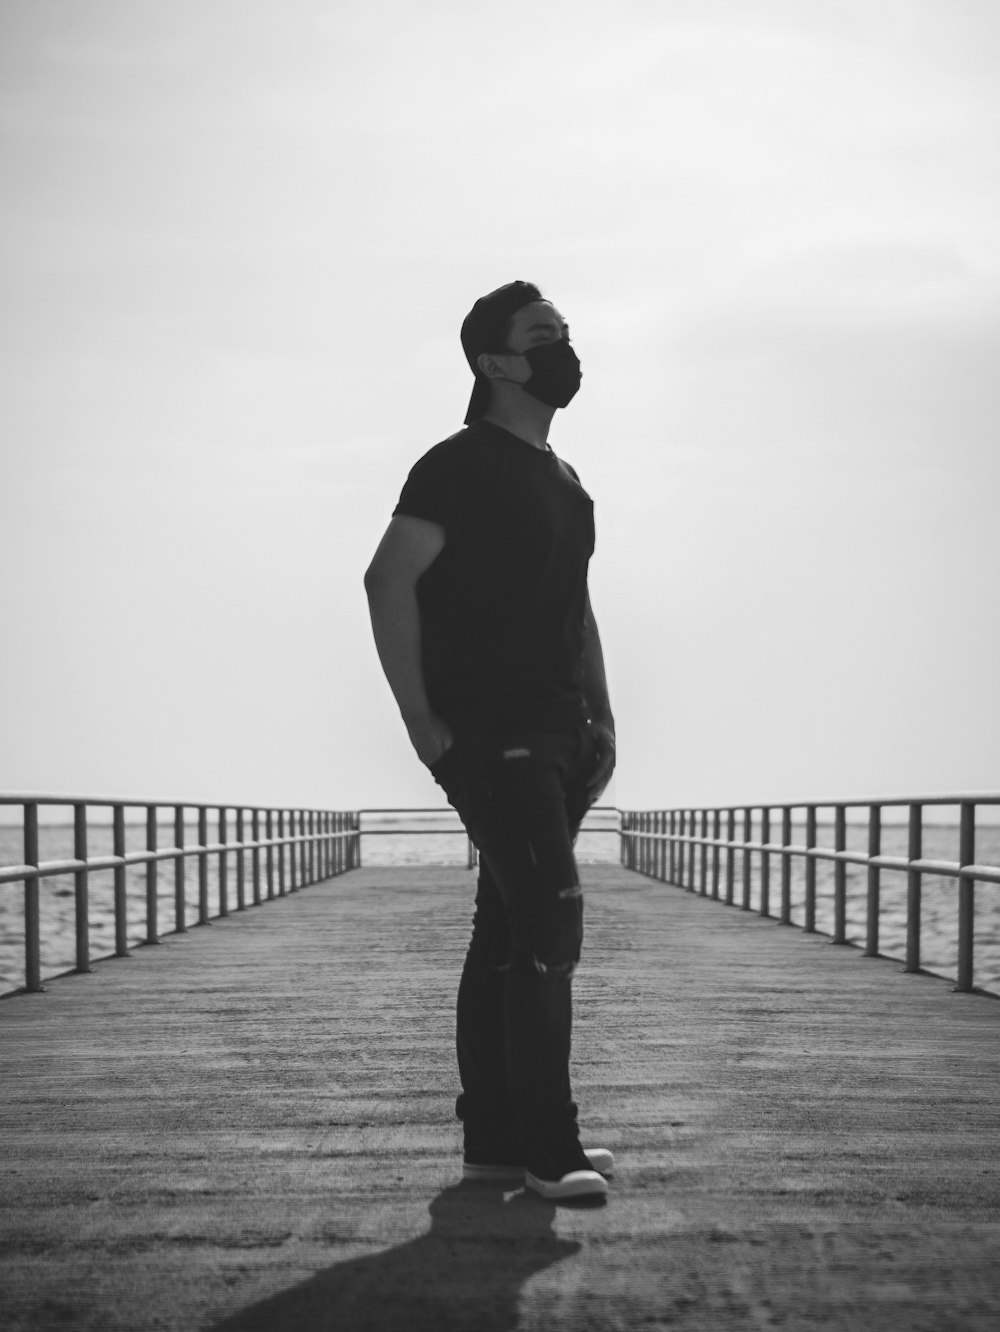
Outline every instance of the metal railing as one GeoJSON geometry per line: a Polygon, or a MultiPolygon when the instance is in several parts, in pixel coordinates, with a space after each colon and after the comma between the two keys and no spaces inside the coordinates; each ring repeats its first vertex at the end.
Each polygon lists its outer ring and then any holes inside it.
{"type": "MultiPolygon", "coordinates": [[[[361,864],[362,850],[361,843],[363,838],[371,836],[463,836],[466,842],[466,867],[470,870],[477,868],[479,861],[477,848],[459,820],[456,812],[449,806],[432,807],[388,807],[366,808],[357,811],[359,836],[357,865],[361,864]],[[425,823],[408,823],[404,826],[365,826],[365,816],[383,817],[396,815],[431,816],[435,817],[450,816],[454,823],[454,827],[429,826],[425,823]]],[[[583,826],[580,830],[580,835],[603,833],[619,833],[617,808],[610,806],[594,806],[586,815],[615,814],[615,828],[596,826],[583,826]]]]}
{"type": "Polygon", "coordinates": [[[753,863],[756,857],[759,915],[771,916],[771,860],[776,858],[780,866],[779,922],[792,925],[791,872],[793,857],[805,861],[804,931],[816,931],[817,861],[834,863],[832,942],[845,945],[847,938],[847,867],[853,864],[867,869],[864,955],[879,956],[881,871],[903,871],[907,876],[905,971],[921,971],[921,916],[923,875],[940,876],[957,880],[957,991],[973,990],[976,881],[1000,885],[1000,866],[976,863],[976,812],[979,807],[1000,806],[999,794],[968,793],[956,795],[632,811],[622,811],[622,863],[626,868],[736,906],[735,864],[737,852],[742,858],[741,908],[752,910],[753,863]],[[923,858],[925,808],[958,806],[958,861],[923,858]],[[907,855],[898,856],[882,854],[883,810],[893,807],[907,808],[907,855]],[[867,809],[867,851],[847,848],[848,810],[867,809]],[[833,847],[818,845],[819,811],[832,811],[833,847]],[[792,843],[793,814],[804,813],[804,843],[792,843]],[[772,840],[772,814],[780,817],[780,841],[772,840]],[[752,836],[755,813],[758,817],[759,837],[752,836]]]}
{"type": "Polygon", "coordinates": [[[230,915],[229,857],[235,858],[235,909],[239,911],[342,873],[358,864],[358,814],[346,811],[86,798],[0,794],[0,806],[22,806],[23,863],[0,866],[0,885],[24,881],[24,988],[31,993],[41,990],[40,881],[45,878],[73,874],[76,972],[91,972],[91,953],[88,885],[91,873],[110,870],[114,873],[113,901],[115,956],[128,956],[126,876],[129,866],[146,865],[145,944],[160,942],[157,869],[160,861],[174,861],[174,919],[172,932],[183,933],[187,930],[186,859],[195,857],[198,871],[197,925],[213,918],[209,902],[209,861],[214,858],[218,918],[230,915]],[[53,806],[73,807],[73,858],[43,861],[39,857],[39,809],[53,806]],[[88,854],[89,810],[111,810],[112,853],[93,856],[88,854]],[[127,851],[126,810],[144,810],[145,849],[127,851]],[[187,842],[187,814],[197,817],[197,841],[187,842]],[[160,830],[173,824],[172,845],[160,845],[160,830]],[[210,811],[215,813],[216,839],[209,840],[210,811]],[[161,821],[161,811],[169,811],[169,818],[161,821]]]}
{"type": "Polygon", "coordinates": [[[462,835],[466,843],[466,869],[475,869],[478,864],[478,850],[459,821],[455,827],[428,826],[417,821],[416,826],[411,822],[403,826],[374,827],[365,825],[365,816],[381,817],[403,815],[438,817],[450,816],[457,821],[459,817],[451,807],[440,806],[436,807],[374,807],[361,809],[357,812],[359,820],[358,864],[361,866],[363,838],[371,836],[437,836],[446,837],[462,835]]]}

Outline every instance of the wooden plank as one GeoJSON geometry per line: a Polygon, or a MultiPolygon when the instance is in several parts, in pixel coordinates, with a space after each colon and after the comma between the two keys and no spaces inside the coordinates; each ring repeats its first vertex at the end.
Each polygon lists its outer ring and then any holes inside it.
{"type": "Polygon", "coordinates": [[[363,869],[199,929],[0,1004],[0,1055],[4,1072],[0,1306],[5,1332],[63,1328],[315,1332],[322,1328],[751,1328],[771,1326],[992,1329],[1000,1314],[997,1146],[1000,1004],[812,936],[611,867],[584,867],[588,938],[576,983],[575,1082],[587,1143],[613,1147],[620,1161],[606,1207],[558,1208],[517,1190],[461,1185],[452,1031],[454,993],[470,924],[473,875],[448,869],[363,869]]]}

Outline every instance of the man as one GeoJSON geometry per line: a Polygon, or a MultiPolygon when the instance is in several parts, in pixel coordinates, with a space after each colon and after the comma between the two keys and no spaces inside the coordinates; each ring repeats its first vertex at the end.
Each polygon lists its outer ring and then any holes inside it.
{"type": "Polygon", "coordinates": [[[461,342],[475,380],[464,429],[433,448],[414,466],[365,579],[377,649],[415,750],[449,798],[481,854],[472,936],[457,996],[457,1050],[462,1089],[456,1108],[464,1127],[464,1177],[477,1179],[520,1178],[546,1198],[606,1194],[611,1152],[581,1147],[570,1085],[571,977],[582,946],[582,897],[572,849],[581,820],[608,782],[614,767],[614,730],[600,641],[587,593],[587,568],[594,546],[593,505],[574,472],[547,445],[552,418],[578,391],[582,373],[563,317],[532,283],[510,282],[477,301],[462,325],[461,342]]]}

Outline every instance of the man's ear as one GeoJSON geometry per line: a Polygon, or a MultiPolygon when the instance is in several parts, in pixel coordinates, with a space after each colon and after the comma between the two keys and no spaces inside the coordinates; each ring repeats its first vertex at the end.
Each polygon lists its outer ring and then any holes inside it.
{"type": "Polygon", "coordinates": [[[485,352],[479,354],[477,361],[477,365],[481,373],[490,378],[506,378],[506,373],[497,361],[495,354],[485,352]]]}

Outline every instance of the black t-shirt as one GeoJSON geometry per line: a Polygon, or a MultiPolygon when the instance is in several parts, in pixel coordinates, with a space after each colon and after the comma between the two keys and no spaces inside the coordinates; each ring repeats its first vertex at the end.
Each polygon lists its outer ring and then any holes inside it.
{"type": "Polygon", "coordinates": [[[580,706],[588,563],[594,548],[593,504],[573,469],[548,450],[541,450],[492,423],[480,421],[435,446],[413,466],[394,513],[426,519],[445,528],[445,548],[418,582],[424,676],[431,705],[445,716],[580,706]]]}

